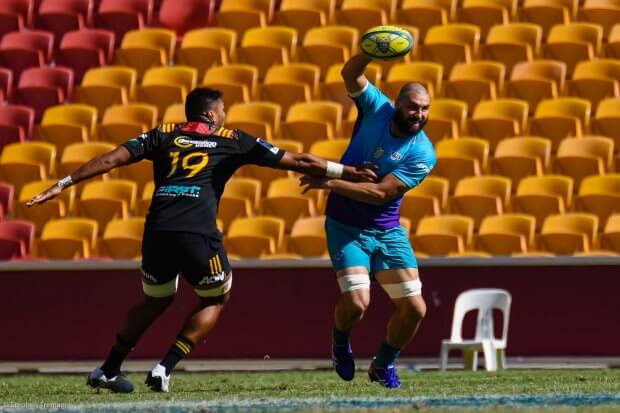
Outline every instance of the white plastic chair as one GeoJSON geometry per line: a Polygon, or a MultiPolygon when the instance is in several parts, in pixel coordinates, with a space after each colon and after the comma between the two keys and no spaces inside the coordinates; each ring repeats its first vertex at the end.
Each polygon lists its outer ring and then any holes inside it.
{"type": "Polygon", "coordinates": [[[511,299],[510,292],[500,289],[473,289],[465,291],[458,296],[455,304],[451,335],[450,340],[442,340],[440,358],[440,371],[445,371],[447,367],[449,351],[455,349],[462,349],[466,369],[476,370],[478,351],[482,351],[485,359],[485,367],[487,371],[494,371],[505,368],[505,355],[511,299]],[[474,340],[463,340],[462,335],[462,325],[465,314],[473,310],[478,310],[475,336],[474,340]],[[493,320],[493,308],[501,311],[503,315],[503,327],[502,336],[498,339],[494,337],[493,320]]]}

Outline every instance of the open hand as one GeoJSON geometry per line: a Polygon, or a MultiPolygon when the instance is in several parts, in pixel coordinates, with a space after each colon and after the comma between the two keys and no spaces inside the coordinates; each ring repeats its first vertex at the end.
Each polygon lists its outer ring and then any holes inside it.
{"type": "Polygon", "coordinates": [[[321,177],[314,177],[306,175],[300,177],[300,186],[306,186],[301,193],[306,194],[309,190],[314,189],[322,189],[327,188],[327,183],[329,180],[329,178],[321,177]]]}
{"type": "Polygon", "coordinates": [[[364,163],[364,164],[349,168],[346,178],[348,180],[356,182],[376,182],[380,180],[376,172],[378,169],[378,165],[370,163],[364,163]]]}
{"type": "Polygon", "coordinates": [[[57,196],[62,191],[58,185],[53,185],[53,186],[30,199],[30,200],[26,202],[26,206],[30,207],[34,205],[41,204],[57,196]]]}

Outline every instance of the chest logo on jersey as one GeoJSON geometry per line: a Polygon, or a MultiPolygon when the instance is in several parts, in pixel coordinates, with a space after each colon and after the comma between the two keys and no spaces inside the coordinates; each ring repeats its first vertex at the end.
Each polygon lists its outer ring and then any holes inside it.
{"type": "Polygon", "coordinates": [[[374,159],[378,159],[382,157],[385,152],[385,150],[381,147],[377,147],[374,151],[372,156],[373,156],[374,159]]]}
{"type": "Polygon", "coordinates": [[[200,148],[217,148],[217,142],[210,141],[206,140],[202,140],[192,139],[187,136],[178,136],[173,141],[176,146],[182,148],[189,148],[193,147],[200,148]]]}
{"type": "Polygon", "coordinates": [[[397,152],[392,152],[390,156],[390,159],[395,161],[399,161],[403,159],[403,155],[401,153],[397,152]]]}

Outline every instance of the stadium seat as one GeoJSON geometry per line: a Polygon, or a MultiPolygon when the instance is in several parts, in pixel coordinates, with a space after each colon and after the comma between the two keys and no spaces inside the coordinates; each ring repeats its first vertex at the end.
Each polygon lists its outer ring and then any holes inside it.
{"type": "Polygon", "coordinates": [[[58,49],[55,54],[55,64],[71,68],[74,72],[74,82],[80,83],[85,73],[88,69],[107,65],[112,60],[114,49],[114,33],[106,30],[97,30],[90,29],[67,32],[61,40],[59,51],[58,49]]]}
{"type": "Polygon", "coordinates": [[[185,96],[196,86],[197,80],[197,72],[194,68],[183,66],[172,66],[168,67],[157,67],[148,69],[144,75],[141,85],[136,87],[136,101],[146,103],[156,106],[159,114],[163,115],[167,107],[173,104],[185,102],[185,96]]]}
{"type": "Polygon", "coordinates": [[[260,211],[261,215],[275,216],[283,219],[285,223],[285,232],[289,233],[294,223],[298,219],[317,215],[317,209],[315,200],[312,196],[316,194],[316,190],[306,194],[302,194],[303,189],[299,184],[299,179],[292,177],[274,179],[270,184],[266,196],[260,202],[260,211]]]}
{"type": "Polygon", "coordinates": [[[287,250],[293,253],[296,253],[304,257],[323,257],[327,255],[327,245],[325,231],[325,216],[311,217],[298,219],[293,225],[290,236],[287,243],[287,250]]]}
{"type": "Polygon", "coordinates": [[[154,179],[153,166],[151,161],[143,160],[124,167],[112,172],[118,174],[118,178],[135,182],[137,185],[138,191],[142,191],[146,186],[150,182],[154,179]]]}
{"type": "Polygon", "coordinates": [[[414,251],[429,255],[429,256],[446,255],[453,252],[464,252],[466,248],[470,245],[473,235],[474,222],[472,218],[458,215],[443,215],[423,218],[419,223],[414,235],[410,238],[414,251]]]}
{"type": "Polygon", "coordinates": [[[310,153],[312,154],[331,161],[338,162],[341,158],[349,144],[350,140],[347,138],[337,138],[339,139],[324,140],[318,141],[313,144],[310,148],[310,153]]]}
{"type": "Polygon", "coordinates": [[[25,70],[22,74],[19,80],[18,86],[15,92],[15,103],[22,104],[32,107],[35,111],[35,122],[40,122],[44,112],[48,107],[61,104],[67,99],[71,98],[73,86],[73,72],[70,68],[56,67],[43,67],[39,68],[30,68],[25,70]]]}
{"type": "Polygon", "coordinates": [[[279,10],[277,10],[274,16],[274,24],[292,27],[297,30],[299,43],[304,37],[306,32],[312,28],[324,26],[333,20],[335,9],[335,0],[282,0],[279,10]]]}
{"type": "Polygon", "coordinates": [[[586,213],[565,213],[567,214],[550,215],[545,220],[541,232],[537,237],[537,246],[539,250],[550,252],[557,255],[569,255],[581,252],[587,252],[594,246],[597,241],[597,234],[599,222],[597,215],[586,213]]]}
{"type": "Polygon", "coordinates": [[[136,69],[139,81],[141,80],[146,71],[151,68],[157,66],[164,66],[168,64],[170,58],[174,55],[174,51],[176,40],[176,33],[170,30],[161,28],[147,28],[140,30],[132,30],[127,32],[123,38],[120,49],[116,50],[114,61],[116,65],[128,66],[136,69]]]}
{"type": "Polygon", "coordinates": [[[489,32],[485,44],[481,46],[481,58],[500,62],[506,66],[506,74],[509,75],[514,67],[517,63],[526,61],[531,62],[539,53],[542,41],[542,28],[536,24],[517,22],[505,24],[499,24],[492,27],[489,32]]]}
{"type": "Polygon", "coordinates": [[[45,112],[40,125],[36,128],[35,132],[39,139],[54,144],[60,152],[69,144],[81,142],[86,142],[94,138],[96,129],[97,112],[96,108],[88,105],[80,104],[67,104],[49,107],[45,112]]]}
{"type": "Polygon", "coordinates": [[[269,254],[263,253],[265,254],[261,254],[259,258],[262,260],[300,260],[304,258],[304,257],[298,254],[288,253],[281,253],[269,254]]]}
{"type": "MultiPolygon", "coordinates": [[[[337,102],[341,104],[343,108],[343,113],[349,113],[350,110],[354,105],[353,99],[350,98],[346,90],[341,73],[343,64],[334,64],[329,67],[325,76],[324,82],[321,86],[321,94],[323,99],[337,102]]],[[[366,67],[365,76],[376,86],[380,86],[382,73],[381,66],[371,63],[366,67]]]]}
{"type": "Polygon", "coordinates": [[[8,105],[4,106],[0,106],[0,151],[6,145],[10,143],[23,142],[31,138],[33,127],[34,129],[34,110],[28,106],[14,105],[8,105]]]}
{"type": "Polygon", "coordinates": [[[539,177],[527,177],[521,180],[517,190],[516,195],[512,197],[512,212],[529,214],[536,218],[536,230],[539,231],[546,217],[553,214],[561,214],[567,211],[571,205],[574,184],[572,178],[560,175],[547,175],[539,177]]]}
{"type": "Polygon", "coordinates": [[[604,249],[611,250],[616,252],[620,252],[620,214],[617,213],[610,216],[606,222],[604,230],[601,236],[601,247],[604,249]]]}
{"type": "Polygon", "coordinates": [[[12,213],[15,196],[15,188],[13,184],[8,182],[0,182],[0,220],[4,219],[6,214],[10,214],[12,213]]]}
{"type": "Polygon", "coordinates": [[[252,65],[258,68],[259,74],[259,78],[263,79],[269,68],[275,65],[287,65],[296,57],[297,34],[296,30],[292,28],[283,26],[271,26],[267,27],[262,27],[252,28],[244,32],[241,45],[237,50],[237,58],[240,63],[252,65]]]}
{"type": "Polygon", "coordinates": [[[573,177],[576,189],[584,178],[591,175],[601,175],[611,171],[613,158],[613,140],[602,136],[586,136],[582,138],[568,138],[561,141],[558,150],[554,165],[554,170],[558,173],[573,177]]]}
{"type": "Polygon", "coordinates": [[[421,40],[425,38],[426,34],[431,27],[444,25],[454,18],[457,4],[457,0],[403,0],[400,8],[396,14],[397,23],[410,25],[418,28],[421,40]]]}
{"type": "Polygon", "coordinates": [[[518,20],[522,22],[527,22],[536,24],[542,27],[543,31],[543,38],[547,38],[548,33],[553,26],[562,24],[566,24],[573,20],[576,16],[578,0],[525,0],[518,11],[518,20]]]}
{"type": "Polygon", "coordinates": [[[225,233],[234,219],[239,218],[252,217],[259,206],[259,202],[261,191],[261,182],[255,178],[237,177],[233,177],[227,183],[221,196],[218,211],[218,218],[222,224],[222,229],[225,233]]]}
{"type": "Polygon", "coordinates": [[[10,220],[0,222],[0,260],[5,260],[25,257],[29,255],[33,242],[35,231],[35,227],[32,222],[21,220],[10,220]]]}
{"type": "Polygon", "coordinates": [[[609,98],[601,101],[598,106],[595,117],[592,121],[592,131],[594,134],[606,136],[613,139],[616,151],[620,151],[620,98],[609,98]]]}
{"type": "Polygon", "coordinates": [[[108,222],[114,219],[123,219],[128,218],[129,211],[133,210],[136,202],[137,192],[137,185],[135,182],[121,179],[89,182],[85,184],[81,194],[80,199],[76,201],[76,212],[78,216],[92,219],[98,222],[99,231],[103,231],[108,222]]]}
{"type": "Polygon", "coordinates": [[[562,61],[567,64],[567,74],[571,76],[577,63],[584,60],[591,60],[600,54],[602,42],[602,29],[599,25],[579,22],[569,24],[559,25],[552,27],[546,42],[542,50],[544,58],[562,61]]]}
{"type": "Polygon", "coordinates": [[[449,180],[451,189],[456,188],[457,181],[466,176],[479,176],[487,169],[487,165],[489,153],[489,143],[485,140],[475,137],[461,137],[457,139],[444,139],[438,142],[436,146],[436,152],[438,161],[434,169],[434,175],[443,177],[449,180]]]}
{"type": "Polygon", "coordinates": [[[479,27],[481,32],[481,40],[486,41],[489,32],[492,27],[496,25],[504,25],[509,23],[516,10],[517,0],[464,0],[461,7],[457,8],[457,20],[462,23],[472,24],[479,27]]]}
{"type": "Polygon", "coordinates": [[[566,138],[575,136],[578,137],[582,136],[589,127],[591,108],[591,103],[586,99],[570,97],[561,97],[554,99],[546,99],[540,102],[536,109],[534,117],[530,122],[530,134],[546,137],[551,139],[553,152],[557,149],[561,141],[566,138]]]}
{"type": "Polygon", "coordinates": [[[68,32],[82,29],[92,23],[92,15],[94,7],[94,0],[42,0],[34,17],[34,21],[35,27],[52,32],[55,37],[55,44],[57,47],[64,35],[68,32]]]}
{"type": "Polygon", "coordinates": [[[432,176],[428,176],[421,183],[413,189],[405,193],[400,208],[400,212],[401,216],[408,219],[412,231],[415,231],[420,220],[427,216],[437,216],[442,214],[446,209],[449,190],[449,181],[444,178],[432,176]]]}
{"type": "Polygon", "coordinates": [[[142,217],[131,217],[133,218],[111,220],[106,226],[101,240],[99,246],[101,255],[110,257],[116,259],[140,259],[141,255],[142,235],[143,237],[145,219],[142,217]]]}
{"type": "Polygon", "coordinates": [[[280,251],[283,241],[285,224],[283,219],[275,217],[260,216],[262,217],[240,218],[233,221],[224,240],[226,250],[232,254],[237,255],[243,258],[257,258],[263,254],[272,254],[280,251]]]}
{"type": "Polygon", "coordinates": [[[527,101],[529,105],[530,115],[533,115],[538,103],[545,99],[557,98],[563,89],[566,76],[566,64],[562,62],[549,60],[537,60],[530,62],[522,62],[515,64],[510,76],[510,80],[505,83],[505,96],[520,99],[527,101]]]}
{"type": "Polygon", "coordinates": [[[105,112],[101,124],[97,125],[97,136],[99,140],[105,141],[116,144],[120,144],[125,142],[130,139],[155,127],[157,120],[157,107],[148,104],[135,103],[131,104],[110,106],[105,112]]]}
{"type": "Polygon", "coordinates": [[[32,22],[35,2],[32,0],[5,0],[0,3],[0,38],[7,33],[15,31],[21,31],[26,27],[32,27],[32,22]]]}
{"type": "MultiPolygon", "coordinates": [[[[140,199],[136,203],[136,207],[135,211],[137,216],[146,216],[147,213],[151,204],[152,199],[155,188],[154,182],[152,180],[144,185],[141,195],[140,199]]],[[[224,228],[219,226],[218,226],[218,228],[224,228]]],[[[146,161],[142,163],[147,163],[146,161]]]]}
{"type": "Polygon", "coordinates": [[[46,257],[52,259],[72,259],[89,258],[96,248],[96,241],[98,229],[97,221],[85,218],[66,218],[48,221],[42,231],[41,237],[35,243],[37,257],[46,257]]]}
{"type": "Polygon", "coordinates": [[[259,86],[259,91],[261,99],[270,101],[279,104],[285,113],[294,103],[301,102],[307,102],[318,98],[319,86],[320,70],[318,66],[306,63],[296,63],[288,65],[275,65],[270,68],[265,76],[264,83],[259,86]]]}
{"type": "Polygon", "coordinates": [[[431,105],[428,120],[424,128],[426,134],[435,143],[445,138],[457,138],[465,131],[468,108],[467,103],[459,100],[451,99],[434,99],[431,105]]]}
{"type": "Polygon", "coordinates": [[[516,190],[520,181],[524,178],[530,176],[542,176],[549,167],[551,150],[551,143],[548,139],[534,136],[522,136],[518,137],[504,139],[499,142],[495,151],[495,155],[490,160],[490,170],[492,173],[505,176],[511,179],[513,190],[516,190]]]}
{"type": "Polygon", "coordinates": [[[0,103],[6,101],[12,97],[14,79],[12,70],[4,67],[0,67],[0,103]]]}
{"type": "Polygon", "coordinates": [[[347,61],[357,49],[358,38],[359,36],[358,30],[352,27],[344,26],[327,26],[323,27],[316,27],[309,30],[304,37],[302,46],[299,51],[299,59],[319,66],[322,74],[326,74],[330,66],[337,63],[343,63],[347,61]]]}
{"type": "Polygon", "coordinates": [[[235,49],[237,42],[237,37],[236,32],[230,29],[220,28],[208,28],[196,29],[186,32],[179,48],[176,53],[175,64],[194,67],[198,72],[198,76],[201,80],[205,75],[205,72],[215,66],[221,66],[228,67],[235,55],[235,49]]]}
{"type": "Polygon", "coordinates": [[[528,106],[528,102],[517,99],[507,98],[490,101],[482,101],[476,105],[471,119],[469,122],[469,133],[475,136],[478,136],[489,141],[491,152],[494,152],[497,145],[500,140],[508,137],[521,135],[527,130],[528,106]]]}
{"type": "Polygon", "coordinates": [[[174,31],[180,36],[193,29],[198,29],[212,24],[214,19],[215,11],[215,0],[163,0],[159,9],[158,22],[164,27],[174,31]]]}
{"type": "Polygon", "coordinates": [[[603,39],[607,40],[611,31],[612,27],[620,21],[620,7],[617,1],[613,0],[585,0],[582,7],[579,8],[577,17],[577,21],[597,24],[601,26],[603,30],[603,39]]]}
{"type": "Polygon", "coordinates": [[[56,197],[44,203],[38,205],[34,208],[27,207],[25,203],[36,195],[48,189],[57,183],[57,179],[49,179],[47,180],[39,180],[31,182],[24,185],[19,194],[19,202],[15,203],[14,208],[14,214],[16,218],[33,222],[35,225],[36,236],[40,236],[42,230],[46,222],[64,217],[68,214],[73,211],[76,192],[75,186],[68,187],[64,190],[56,197]]]}
{"type": "Polygon", "coordinates": [[[620,174],[611,174],[602,176],[591,176],[583,179],[579,188],[579,194],[575,197],[574,206],[574,210],[592,213],[598,216],[600,223],[605,223],[612,214],[616,213],[620,213],[620,174]]]}
{"type": "Polygon", "coordinates": [[[152,20],[154,0],[101,0],[97,11],[93,17],[95,27],[112,31],[115,35],[115,47],[119,47],[124,36],[129,30],[141,29],[146,25],[150,24],[152,20]]]}
{"type": "Polygon", "coordinates": [[[441,64],[430,62],[421,62],[418,61],[409,63],[397,63],[390,68],[386,81],[382,86],[383,92],[393,100],[395,100],[403,86],[408,83],[413,82],[417,82],[423,84],[428,91],[431,98],[439,95],[441,90],[443,74],[443,68],[441,64]]]}
{"type": "MultiPolygon", "coordinates": [[[[359,116],[356,105],[352,105],[348,113],[347,117],[343,120],[342,125],[342,136],[348,138],[352,137],[359,116]]],[[[353,101],[352,99],[349,100],[353,101]]]]}
{"type": "Polygon", "coordinates": [[[474,229],[478,228],[484,217],[494,215],[501,215],[506,211],[509,203],[511,188],[511,180],[505,177],[495,175],[484,175],[486,176],[467,177],[460,179],[457,184],[453,196],[449,198],[448,203],[449,209],[452,214],[466,215],[474,219],[474,229]]]}
{"type": "Polygon", "coordinates": [[[242,104],[236,104],[230,107],[227,114],[226,125],[231,128],[238,128],[251,134],[265,139],[270,140],[279,135],[280,124],[282,109],[279,104],[270,102],[260,101],[242,104]]]}
{"type": "Polygon", "coordinates": [[[0,155],[0,179],[9,182],[14,185],[16,191],[18,194],[25,183],[45,179],[55,172],[54,167],[56,156],[56,147],[52,144],[41,142],[27,142],[23,143],[14,143],[5,146],[0,155]]]}
{"type": "Polygon", "coordinates": [[[100,116],[102,116],[108,108],[114,105],[121,105],[129,103],[134,97],[137,78],[137,71],[131,67],[113,66],[97,68],[88,70],[84,76],[80,86],[77,86],[75,93],[76,102],[83,103],[96,107],[100,116]]]}
{"type": "Polygon", "coordinates": [[[203,86],[217,89],[223,92],[223,100],[226,107],[229,107],[236,103],[247,103],[256,98],[258,87],[258,69],[254,66],[243,64],[229,64],[219,67],[213,67],[207,70],[204,76],[201,86],[203,86]]]}
{"type": "Polygon", "coordinates": [[[444,97],[462,100],[466,102],[470,108],[475,106],[477,102],[484,100],[494,100],[502,91],[505,74],[505,68],[502,63],[487,61],[478,61],[469,63],[458,63],[453,66],[448,80],[442,85],[444,97]]]}
{"type": "Polygon", "coordinates": [[[419,47],[421,59],[436,62],[442,64],[444,68],[444,77],[451,73],[452,68],[458,63],[467,63],[471,62],[473,57],[477,55],[480,41],[480,29],[476,26],[470,24],[458,23],[450,23],[445,25],[432,27],[428,30],[424,40],[424,44],[419,47]]]}
{"type": "Polygon", "coordinates": [[[600,101],[606,98],[620,96],[620,62],[616,59],[602,59],[593,61],[583,61],[578,63],[575,69],[572,79],[567,82],[567,94],[573,96],[581,97],[587,99],[591,102],[593,107],[597,107],[600,101]]]}
{"type": "Polygon", "coordinates": [[[0,41],[0,65],[12,71],[15,80],[19,79],[24,70],[33,67],[40,67],[45,65],[52,60],[53,52],[54,37],[52,33],[38,30],[14,32],[5,34],[0,41]]]}
{"type": "Polygon", "coordinates": [[[253,27],[264,27],[272,21],[274,11],[275,11],[275,0],[222,0],[220,7],[215,20],[215,26],[233,29],[237,32],[238,40],[241,40],[244,32],[253,27]]]}
{"type": "Polygon", "coordinates": [[[338,103],[327,101],[317,101],[293,104],[288,111],[285,122],[281,124],[281,135],[285,138],[301,142],[306,150],[315,142],[319,140],[330,139],[340,135],[341,130],[342,106],[338,103]]]}
{"type": "Polygon", "coordinates": [[[613,26],[609,35],[608,42],[605,47],[605,56],[609,58],[620,58],[620,23],[618,23],[613,26]]]}
{"type": "Polygon", "coordinates": [[[179,123],[186,122],[185,109],[185,105],[181,103],[177,104],[174,104],[167,107],[164,113],[162,123],[179,123]]]}
{"type": "Polygon", "coordinates": [[[364,33],[369,29],[376,26],[386,25],[388,21],[392,21],[395,14],[397,0],[344,0],[340,8],[336,10],[335,19],[335,24],[353,27],[357,29],[360,33],[364,33]]]}
{"type": "Polygon", "coordinates": [[[80,166],[96,156],[100,155],[115,149],[115,145],[105,142],[81,142],[68,145],[62,152],[58,166],[58,176],[65,176],[74,172],[80,166]]]}
{"type": "Polygon", "coordinates": [[[526,253],[534,243],[535,221],[535,217],[525,214],[503,214],[505,215],[488,216],[483,219],[478,234],[474,236],[474,244],[477,250],[483,251],[496,256],[506,256],[518,253],[526,253]]]}

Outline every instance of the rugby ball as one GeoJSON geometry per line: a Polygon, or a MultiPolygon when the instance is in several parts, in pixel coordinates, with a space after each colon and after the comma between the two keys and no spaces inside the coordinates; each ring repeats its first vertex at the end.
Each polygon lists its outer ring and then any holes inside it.
{"type": "Polygon", "coordinates": [[[410,32],[402,28],[395,26],[377,26],[368,30],[360,39],[360,47],[363,53],[374,59],[385,60],[391,60],[399,58],[410,52],[413,46],[413,38],[410,32]]]}

